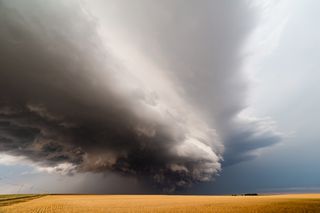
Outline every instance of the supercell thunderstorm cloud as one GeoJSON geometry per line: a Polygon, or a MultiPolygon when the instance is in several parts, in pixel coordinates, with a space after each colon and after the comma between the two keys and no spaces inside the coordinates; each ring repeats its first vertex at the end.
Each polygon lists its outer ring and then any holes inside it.
{"type": "Polygon", "coordinates": [[[254,5],[246,1],[124,1],[47,1],[33,0],[29,1],[1,0],[0,8],[0,151],[11,156],[22,156],[39,166],[70,174],[86,172],[99,173],[111,172],[136,177],[141,181],[150,183],[165,191],[179,190],[195,183],[212,180],[224,166],[230,165],[256,156],[256,150],[276,143],[281,140],[281,134],[274,130],[273,124],[268,120],[247,116],[242,112],[248,107],[246,100],[250,82],[244,71],[248,55],[243,51],[248,39],[258,24],[257,12],[259,5],[254,5]]]}

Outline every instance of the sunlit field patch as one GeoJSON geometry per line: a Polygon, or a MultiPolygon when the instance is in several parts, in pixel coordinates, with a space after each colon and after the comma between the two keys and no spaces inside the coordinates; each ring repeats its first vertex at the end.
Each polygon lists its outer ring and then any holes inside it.
{"type": "Polygon", "coordinates": [[[215,212],[219,213],[230,212],[320,212],[320,194],[293,194],[291,195],[272,195],[250,196],[203,196],[147,195],[49,195],[21,203],[0,207],[0,212],[87,212],[162,212],[182,212],[215,212]]]}

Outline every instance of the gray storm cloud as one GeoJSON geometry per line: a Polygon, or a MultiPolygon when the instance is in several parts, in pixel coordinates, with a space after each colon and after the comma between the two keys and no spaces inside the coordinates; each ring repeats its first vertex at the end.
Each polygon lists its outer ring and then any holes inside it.
{"type": "Polygon", "coordinates": [[[244,43],[257,24],[256,9],[245,1],[230,2],[220,1],[157,1],[82,1],[5,1],[1,0],[0,5],[0,151],[15,156],[24,156],[42,166],[70,172],[104,172],[108,171],[135,176],[168,191],[186,187],[194,183],[211,180],[221,169],[221,164],[229,165],[254,157],[255,150],[277,143],[282,137],[264,120],[241,117],[240,113],[247,107],[248,79],[242,71],[244,57],[241,53],[244,43]]]}

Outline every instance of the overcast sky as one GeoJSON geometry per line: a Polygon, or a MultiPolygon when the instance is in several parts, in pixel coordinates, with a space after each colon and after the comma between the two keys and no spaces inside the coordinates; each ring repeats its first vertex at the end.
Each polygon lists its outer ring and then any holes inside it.
{"type": "Polygon", "coordinates": [[[318,91],[320,39],[317,23],[320,4],[316,0],[296,1],[239,1],[235,2],[219,1],[117,1],[46,1],[34,0],[27,2],[16,0],[1,0],[0,5],[0,65],[0,185],[2,193],[150,193],[158,192],[175,193],[234,193],[257,192],[263,193],[284,192],[311,192],[320,191],[319,140],[317,124],[320,101],[318,91]]]}

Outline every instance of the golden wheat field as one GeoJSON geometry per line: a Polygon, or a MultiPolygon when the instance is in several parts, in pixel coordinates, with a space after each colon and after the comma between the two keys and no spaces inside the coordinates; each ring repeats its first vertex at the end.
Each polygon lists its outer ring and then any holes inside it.
{"type": "Polygon", "coordinates": [[[219,213],[232,212],[314,212],[320,212],[320,194],[293,194],[291,195],[274,195],[252,196],[185,196],[163,195],[48,195],[21,202],[10,204],[0,207],[0,211],[5,213],[20,212],[60,212],[71,213],[79,212],[83,213],[98,212],[108,212],[113,213],[126,212],[130,213],[137,212],[141,213],[150,212],[166,212],[170,213],[195,212],[215,212],[219,213]]]}

